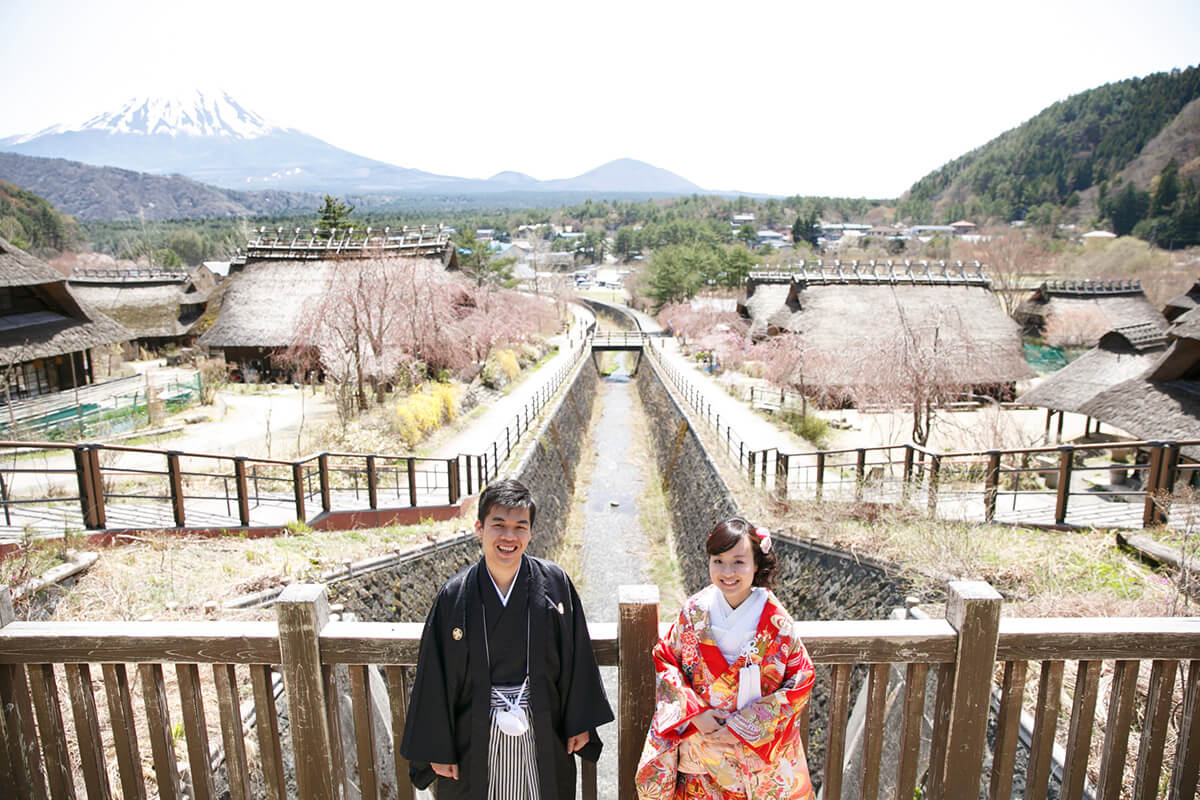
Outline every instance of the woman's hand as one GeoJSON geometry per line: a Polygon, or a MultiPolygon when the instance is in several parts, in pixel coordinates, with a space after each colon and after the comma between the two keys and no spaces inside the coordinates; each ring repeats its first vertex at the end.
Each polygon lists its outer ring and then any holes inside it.
{"type": "Polygon", "coordinates": [[[711,708],[692,719],[692,724],[703,734],[708,735],[716,732],[722,730],[728,716],[728,712],[711,708]]]}

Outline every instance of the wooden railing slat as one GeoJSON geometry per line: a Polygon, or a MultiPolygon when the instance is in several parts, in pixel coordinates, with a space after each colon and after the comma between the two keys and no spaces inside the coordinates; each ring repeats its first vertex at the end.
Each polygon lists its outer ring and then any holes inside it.
{"type": "Polygon", "coordinates": [[[842,789],[846,731],[850,701],[850,679],[852,667],[848,664],[835,664],[831,671],[827,724],[826,726],[824,779],[822,790],[823,797],[837,800],[841,799],[842,789]]]}
{"type": "Polygon", "coordinates": [[[213,800],[215,793],[209,751],[209,741],[200,683],[199,668],[197,664],[176,664],[176,670],[190,771],[190,780],[195,800],[213,800]]]}
{"type": "Polygon", "coordinates": [[[350,787],[348,782],[350,777],[346,768],[346,760],[344,752],[337,675],[336,671],[340,667],[324,666],[321,671],[324,682],[324,697],[326,705],[326,719],[328,723],[330,747],[332,761],[334,790],[342,796],[349,791],[350,787]]]}
{"type": "Polygon", "coordinates": [[[238,684],[235,665],[229,664],[215,664],[212,666],[217,695],[217,700],[230,796],[234,800],[249,800],[252,796],[249,771],[238,694],[236,688],[238,684]]]}
{"type": "Polygon", "coordinates": [[[1123,660],[1116,662],[1109,703],[1107,723],[1101,759],[1097,796],[1097,800],[1117,800],[1121,794],[1130,728],[1133,718],[1140,661],[1123,660]]]}
{"type": "Polygon", "coordinates": [[[139,665],[148,730],[159,796],[161,800],[182,800],[183,795],[176,759],[168,705],[168,700],[162,666],[158,664],[143,663],[139,665]]]}
{"type": "Polygon", "coordinates": [[[1196,797],[1200,772],[1200,660],[1192,660],[1188,667],[1183,706],[1181,714],[1175,759],[1171,777],[1169,796],[1170,800],[1183,800],[1196,797]]]}
{"type": "Polygon", "coordinates": [[[1047,661],[1042,663],[1039,684],[1035,724],[1026,775],[1026,800],[1045,800],[1047,792],[1056,729],[1061,700],[1061,692],[1064,669],[1064,661],[1047,661]]]}
{"type": "Polygon", "coordinates": [[[598,800],[598,766],[596,762],[583,759],[580,759],[581,769],[581,778],[582,800],[598,800]]]}
{"type": "Polygon", "coordinates": [[[921,748],[921,732],[926,696],[926,688],[929,666],[925,664],[907,664],[905,679],[905,694],[900,734],[895,797],[914,797],[921,748]]]}
{"type": "Polygon", "coordinates": [[[127,672],[124,664],[104,663],[102,667],[109,717],[118,764],[118,770],[124,798],[146,798],[145,784],[138,744],[127,672]]]}
{"type": "MultiPolygon", "coordinates": [[[[655,676],[650,654],[659,636],[659,589],[655,585],[620,586],[618,595],[619,643],[619,671],[629,677],[619,696],[617,714],[618,730],[643,732],[648,730],[655,708],[655,676]]],[[[644,732],[634,736],[618,737],[618,800],[632,800],[635,796],[635,776],[644,741],[644,732]]]]}
{"type": "Polygon", "coordinates": [[[409,688],[404,667],[390,664],[386,669],[389,699],[392,721],[393,743],[393,758],[395,767],[397,786],[397,797],[401,800],[412,800],[414,793],[408,770],[408,763],[400,751],[406,723],[409,688]]]}
{"type": "Polygon", "coordinates": [[[3,719],[3,715],[0,715],[0,788],[1,796],[18,796],[16,781],[8,753],[8,739],[7,728],[3,719]]]}
{"type": "Polygon", "coordinates": [[[1066,748],[1066,759],[1063,772],[1063,785],[1061,796],[1067,800],[1079,800],[1083,795],[1094,722],[1094,715],[1097,697],[1101,662],[1090,660],[1078,662],[1074,691],[1074,698],[1066,748]]]}
{"type": "Polygon", "coordinates": [[[54,667],[52,664],[32,664],[27,667],[31,692],[37,720],[49,792],[52,798],[75,798],[74,784],[54,667]]]}
{"type": "Polygon", "coordinates": [[[373,799],[378,797],[379,791],[375,763],[374,733],[369,694],[370,688],[370,679],[369,670],[373,668],[364,664],[349,667],[358,771],[360,791],[363,797],[373,799]]]}
{"type": "Polygon", "coordinates": [[[944,771],[941,767],[945,764],[947,756],[948,735],[954,686],[954,664],[938,664],[936,669],[937,683],[937,693],[935,699],[930,748],[927,793],[932,800],[942,800],[944,788],[944,771]]]}
{"type": "Polygon", "coordinates": [[[250,672],[255,704],[255,724],[259,748],[260,765],[262,769],[264,783],[269,800],[286,800],[286,789],[280,740],[280,734],[272,678],[272,667],[265,665],[250,665],[250,672]]]}
{"type": "Polygon", "coordinates": [[[807,759],[809,750],[810,730],[811,723],[810,716],[810,711],[811,703],[806,703],[797,718],[797,726],[801,743],[807,759]]]}
{"type": "Polygon", "coordinates": [[[130,622],[126,623],[40,622],[15,622],[0,629],[0,663],[141,663],[149,661],[199,663],[279,663],[280,656],[276,626],[270,622],[130,622]]]}
{"type": "Polygon", "coordinates": [[[7,751],[16,788],[22,797],[46,798],[45,780],[39,748],[31,698],[24,668],[19,665],[2,665],[0,669],[0,702],[3,708],[4,727],[7,733],[7,751]]]}
{"type": "Polygon", "coordinates": [[[1133,800],[1153,800],[1157,799],[1165,742],[1170,718],[1177,661],[1157,660],[1152,663],[1141,739],[1135,776],[1135,786],[1133,800]]]}
{"type": "Polygon", "coordinates": [[[993,754],[989,792],[989,800],[1010,800],[1020,722],[1028,664],[1023,661],[1004,662],[1004,672],[997,724],[996,741],[993,754]]]}
{"type": "Polygon", "coordinates": [[[863,757],[863,772],[860,785],[861,791],[860,797],[864,800],[874,800],[878,793],[880,778],[880,762],[883,745],[883,732],[890,664],[871,664],[868,681],[867,712],[862,749],[863,757]]]}
{"type": "MultiPolygon", "coordinates": [[[[108,800],[111,795],[104,758],[93,686],[91,681],[89,664],[65,664],[64,670],[68,685],[75,726],[76,741],[78,745],[82,770],[89,800],[108,800]]],[[[196,800],[207,800],[201,797],[196,800]]]]}

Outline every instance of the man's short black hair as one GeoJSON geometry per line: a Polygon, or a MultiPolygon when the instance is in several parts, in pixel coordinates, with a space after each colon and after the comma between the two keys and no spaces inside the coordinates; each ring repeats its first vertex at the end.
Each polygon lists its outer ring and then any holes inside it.
{"type": "Polygon", "coordinates": [[[536,505],[531,492],[525,485],[514,479],[500,479],[488,485],[481,493],[478,504],[477,517],[480,523],[484,525],[487,516],[493,506],[501,506],[507,508],[527,508],[529,512],[529,520],[531,528],[535,520],[536,512],[536,505]]]}

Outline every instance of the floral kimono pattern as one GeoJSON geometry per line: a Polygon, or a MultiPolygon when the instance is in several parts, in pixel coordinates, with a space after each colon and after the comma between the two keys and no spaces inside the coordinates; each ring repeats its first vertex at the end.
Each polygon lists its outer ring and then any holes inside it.
{"type": "Polygon", "coordinates": [[[809,699],[814,679],[814,668],[802,643],[792,636],[793,621],[773,593],[769,594],[753,639],[732,664],[728,664],[710,633],[709,609],[717,588],[711,585],[687,600],[676,623],[653,650],[656,672],[656,708],[637,772],[637,793],[642,800],[671,800],[677,797],[713,799],[746,797],[752,800],[811,800],[813,793],[797,722],[809,699]],[[753,663],[759,664],[762,697],[737,712],[739,670],[753,663]],[[729,713],[724,731],[704,736],[689,720],[712,707],[729,713]]]}

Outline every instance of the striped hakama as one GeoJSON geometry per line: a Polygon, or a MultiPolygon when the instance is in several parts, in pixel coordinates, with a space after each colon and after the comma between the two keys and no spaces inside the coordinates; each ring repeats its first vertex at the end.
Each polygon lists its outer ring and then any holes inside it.
{"type": "Polygon", "coordinates": [[[490,727],[488,749],[488,800],[539,800],[537,753],[529,708],[527,693],[522,691],[523,685],[493,686],[490,708],[490,727]],[[510,703],[516,703],[523,709],[527,723],[525,732],[517,737],[504,733],[497,724],[497,714],[508,709],[505,699],[510,703]]]}

